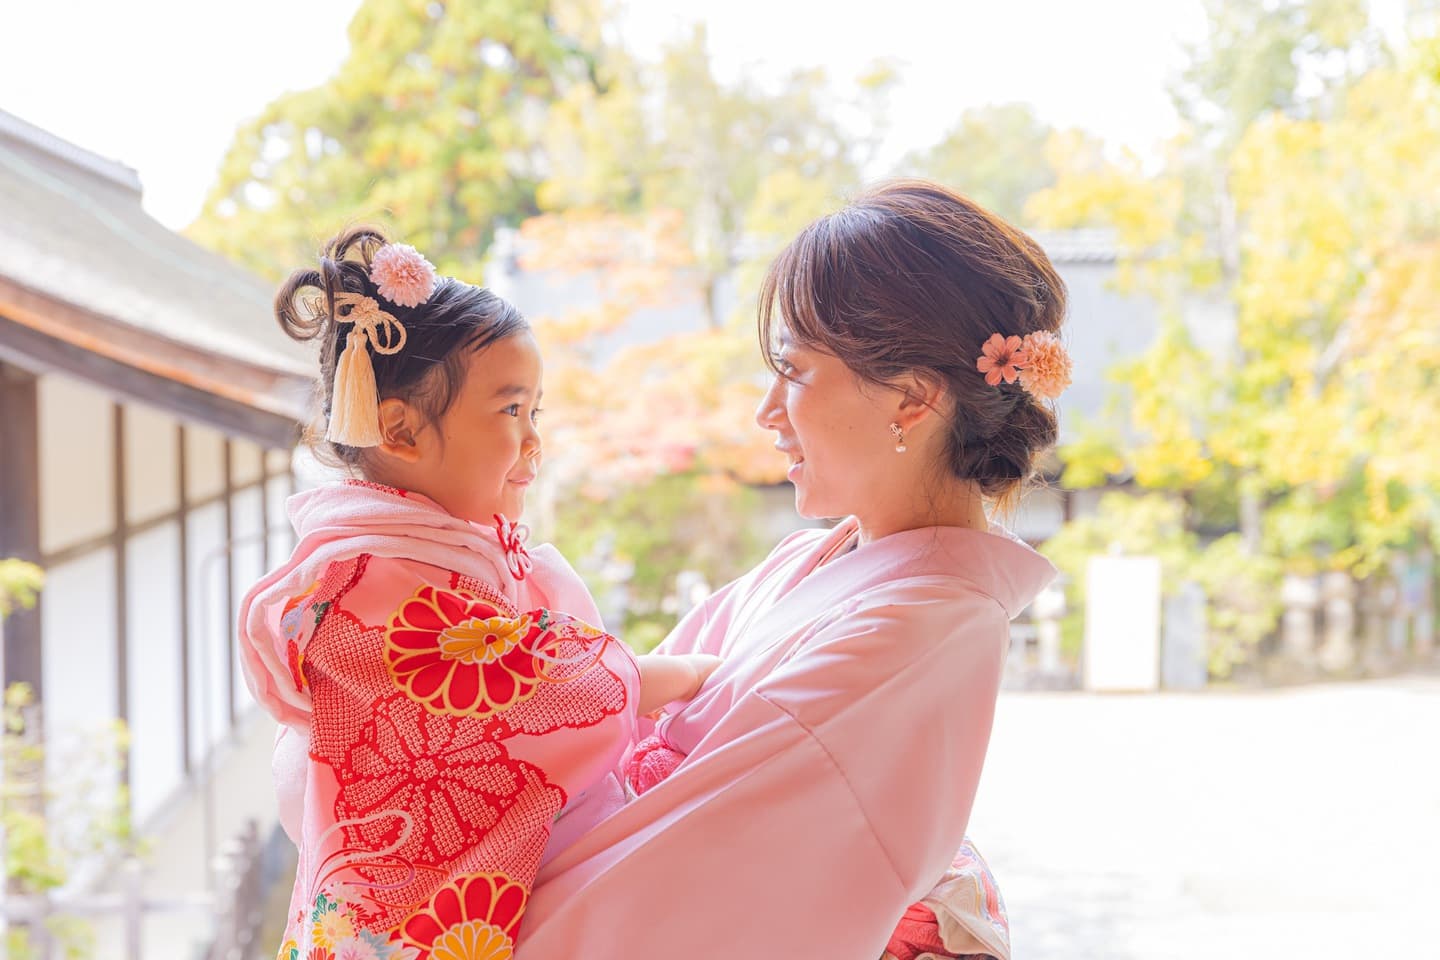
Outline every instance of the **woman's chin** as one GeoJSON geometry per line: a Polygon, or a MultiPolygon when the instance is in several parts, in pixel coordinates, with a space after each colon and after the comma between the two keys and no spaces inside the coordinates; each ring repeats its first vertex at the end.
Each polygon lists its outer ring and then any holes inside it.
{"type": "Polygon", "coordinates": [[[798,515],[806,519],[821,519],[835,515],[825,511],[823,505],[817,502],[817,498],[811,495],[807,489],[798,485],[795,489],[795,508],[798,515]]]}

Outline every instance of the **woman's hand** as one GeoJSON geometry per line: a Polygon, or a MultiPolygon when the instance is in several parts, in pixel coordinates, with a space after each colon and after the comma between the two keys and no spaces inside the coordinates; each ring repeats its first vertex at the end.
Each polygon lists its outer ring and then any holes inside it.
{"type": "Polygon", "coordinates": [[[646,655],[638,657],[641,681],[638,712],[644,716],[673,701],[691,699],[696,695],[721,662],[720,657],[704,654],[681,655],[646,655]]]}

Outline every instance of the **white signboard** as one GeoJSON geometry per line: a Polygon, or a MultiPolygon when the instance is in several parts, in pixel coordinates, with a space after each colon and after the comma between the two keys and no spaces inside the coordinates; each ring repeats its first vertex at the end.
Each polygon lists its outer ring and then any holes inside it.
{"type": "Polygon", "coordinates": [[[1161,569],[1159,560],[1155,557],[1095,556],[1088,561],[1083,668],[1085,689],[1096,691],[1153,691],[1158,688],[1160,656],[1161,569]]]}

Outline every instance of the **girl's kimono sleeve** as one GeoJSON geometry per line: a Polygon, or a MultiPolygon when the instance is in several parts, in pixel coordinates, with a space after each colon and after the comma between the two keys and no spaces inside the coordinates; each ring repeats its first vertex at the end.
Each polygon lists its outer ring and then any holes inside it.
{"type": "Polygon", "coordinates": [[[519,960],[687,956],[878,958],[904,909],[929,890],[961,844],[993,718],[1008,617],[995,602],[978,597],[956,604],[952,587],[842,614],[825,627],[806,652],[746,694],[690,755],[682,771],[647,792],[600,826],[541,874],[520,945],[519,960]]]}

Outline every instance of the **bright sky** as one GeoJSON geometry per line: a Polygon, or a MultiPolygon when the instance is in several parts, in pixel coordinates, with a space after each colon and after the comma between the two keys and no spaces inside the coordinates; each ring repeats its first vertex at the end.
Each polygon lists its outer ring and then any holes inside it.
{"type": "MultiPolygon", "coordinates": [[[[887,155],[892,158],[937,140],[965,108],[993,102],[1027,100],[1053,125],[1082,127],[1144,152],[1176,128],[1164,85],[1182,66],[1181,41],[1198,37],[1203,29],[1201,0],[893,0],[862,6],[812,0],[629,0],[624,34],[635,50],[650,51],[697,19],[708,23],[712,53],[723,76],[747,69],[769,74],[795,67],[824,65],[835,79],[848,79],[877,57],[894,57],[902,66],[903,85],[895,96],[887,155]]],[[[74,0],[48,3],[8,2],[0,40],[0,109],[139,171],[149,212],[174,229],[194,218],[237,126],[282,92],[317,85],[333,72],[347,52],[346,28],[359,0],[254,0],[222,6],[194,0],[74,0]]],[[[1377,0],[1376,7],[1397,8],[1404,0],[1377,0]]]]}

